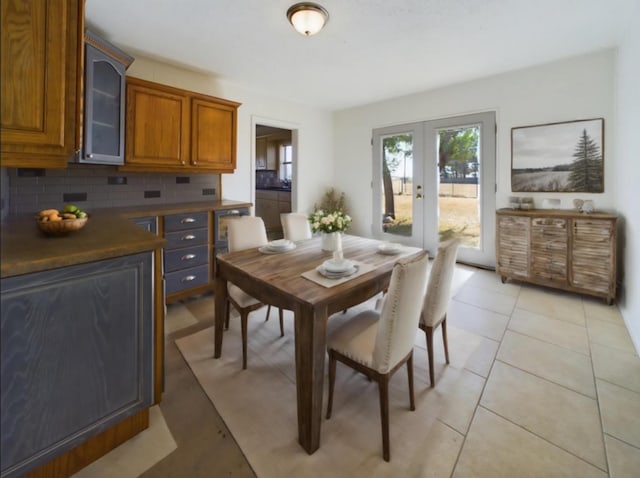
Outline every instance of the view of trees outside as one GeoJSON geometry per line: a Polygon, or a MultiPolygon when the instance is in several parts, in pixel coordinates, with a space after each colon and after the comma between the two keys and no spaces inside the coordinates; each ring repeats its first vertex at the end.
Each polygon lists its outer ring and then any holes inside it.
{"type": "MultiPolygon", "coordinates": [[[[475,127],[443,130],[438,135],[439,201],[438,227],[440,242],[458,236],[465,245],[475,247],[479,245],[480,231],[478,191],[479,161],[478,155],[479,137],[479,130],[475,127]]],[[[413,159],[413,146],[411,134],[401,134],[383,138],[383,229],[388,233],[407,236],[412,235],[413,159]]]]}

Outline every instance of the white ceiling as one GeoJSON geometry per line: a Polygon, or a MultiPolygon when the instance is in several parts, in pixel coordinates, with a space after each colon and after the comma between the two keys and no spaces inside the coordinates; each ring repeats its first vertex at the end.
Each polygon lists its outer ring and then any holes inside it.
{"type": "Polygon", "coordinates": [[[330,21],[320,33],[312,37],[301,36],[287,23],[286,10],[298,0],[86,0],[86,25],[126,51],[207,73],[268,95],[331,110],[341,109],[478,78],[593,51],[614,47],[618,44],[632,15],[640,13],[640,0],[316,0],[329,11],[330,21]]]}

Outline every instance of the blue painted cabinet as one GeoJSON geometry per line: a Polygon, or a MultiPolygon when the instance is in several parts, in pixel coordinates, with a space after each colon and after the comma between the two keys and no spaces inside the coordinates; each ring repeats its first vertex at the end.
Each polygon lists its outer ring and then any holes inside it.
{"type": "Polygon", "coordinates": [[[91,32],[87,30],[85,36],[84,123],[83,151],[78,159],[79,163],[86,163],[120,165],[124,165],[125,103],[125,70],[132,62],[133,58],[91,32]]]}
{"type": "Polygon", "coordinates": [[[153,254],[149,252],[3,279],[1,285],[1,376],[1,478],[22,476],[139,411],[149,407],[153,400],[153,254]]]}

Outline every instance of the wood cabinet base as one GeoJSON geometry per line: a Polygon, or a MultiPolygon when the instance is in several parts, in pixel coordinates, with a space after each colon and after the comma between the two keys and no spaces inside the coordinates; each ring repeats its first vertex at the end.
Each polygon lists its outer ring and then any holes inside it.
{"type": "Polygon", "coordinates": [[[207,284],[180,292],[174,293],[166,296],[166,303],[169,304],[178,301],[186,299],[192,296],[211,292],[212,294],[216,286],[212,283],[207,284]]]}
{"type": "Polygon", "coordinates": [[[149,427],[149,409],[145,409],[124,420],[110,429],[105,431],[41,467],[26,475],[25,478],[68,477],[92,463],[145,429],[149,427]]]}
{"type": "Polygon", "coordinates": [[[567,210],[516,210],[502,209],[497,211],[496,224],[496,271],[501,277],[503,283],[509,278],[540,285],[604,298],[608,304],[612,304],[616,295],[616,215],[603,213],[584,214],[567,210]]]}

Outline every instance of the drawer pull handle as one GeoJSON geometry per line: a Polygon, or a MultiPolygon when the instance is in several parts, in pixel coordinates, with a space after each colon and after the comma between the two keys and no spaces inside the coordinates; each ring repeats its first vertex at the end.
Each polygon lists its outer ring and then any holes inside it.
{"type": "Polygon", "coordinates": [[[192,281],[196,279],[196,276],[192,275],[188,275],[190,276],[186,276],[181,279],[181,282],[188,282],[192,281]]]}
{"type": "Polygon", "coordinates": [[[229,215],[240,215],[240,211],[238,210],[231,210],[230,212],[229,210],[229,215]]]}
{"type": "Polygon", "coordinates": [[[196,254],[187,254],[183,256],[182,256],[181,260],[190,260],[195,258],[196,256],[196,254]]]}
{"type": "Polygon", "coordinates": [[[189,234],[184,236],[180,239],[183,240],[194,240],[196,236],[189,234]]]}
{"type": "Polygon", "coordinates": [[[193,223],[197,221],[195,219],[191,217],[188,217],[181,220],[181,223],[193,223]]]}

